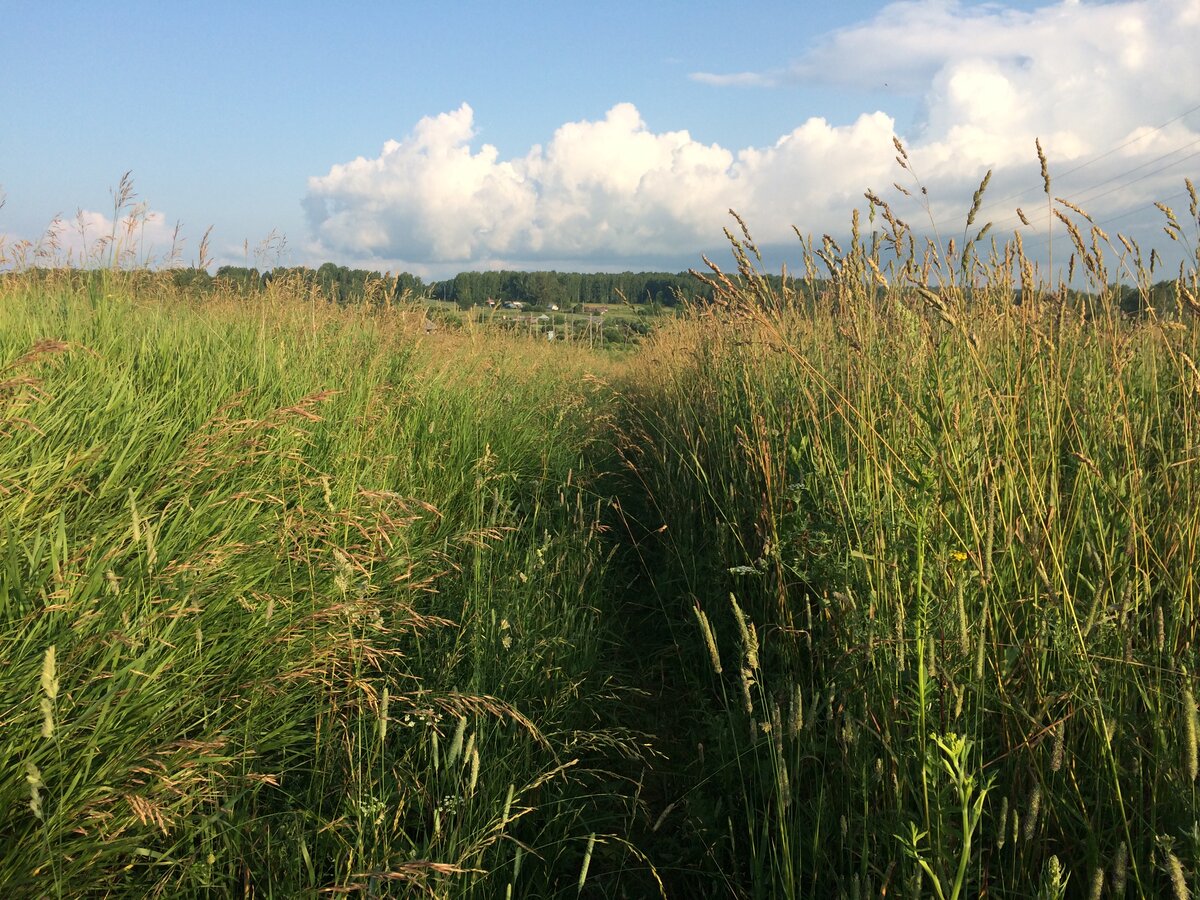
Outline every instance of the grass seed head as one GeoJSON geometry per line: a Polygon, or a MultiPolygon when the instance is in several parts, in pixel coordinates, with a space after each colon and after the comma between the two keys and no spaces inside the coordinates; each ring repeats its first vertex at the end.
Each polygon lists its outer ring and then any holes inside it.
{"type": "Polygon", "coordinates": [[[997,849],[1001,849],[1005,846],[1008,830],[1009,801],[1006,794],[1001,800],[1000,810],[997,819],[998,824],[996,845],[997,849]]]}
{"type": "Polygon", "coordinates": [[[25,765],[26,771],[26,780],[30,791],[29,807],[34,816],[41,822],[44,817],[40,791],[46,787],[40,771],[32,761],[27,761],[25,765]]]}
{"type": "Polygon", "coordinates": [[[1184,730],[1183,734],[1185,771],[1189,781],[1195,782],[1200,771],[1200,745],[1198,739],[1197,706],[1188,675],[1185,670],[1183,675],[1184,683],[1182,693],[1182,704],[1181,715],[1183,722],[1184,730]]]}
{"type": "Polygon", "coordinates": [[[1113,897],[1125,897],[1128,872],[1128,846],[1123,840],[1119,845],[1114,858],[1111,879],[1113,897]]]}
{"type": "Polygon", "coordinates": [[[1061,863],[1057,855],[1051,855],[1047,861],[1044,876],[1043,890],[1040,896],[1051,898],[1057,898],[1061,896],[1063,885],[1063,875],[1061,863]]]}
{"type": "Polygon", "coordinates": [[[1168,848],[1165,853],[1165,866],[1171,884],[1174,900],[1190,900],[1190,894],[1185,873],[1182,864],[1174,852],[1168,848]]]}
{"type": "Polygon", "coordinates": [[[1053,733],[1051,761],[1050,764],[1051,771],[1056,772],[1060,771],[1064,760],[1065,750],[1065,722],[1060,722],[1055,727],[1053,733]]]}
{"type": "Polygon", "coordinates": [[[50,645],[45,652],[40,677],[40,686],[46,697],[52,701],[57,698],[59,687],[59,680],[57,676],[56,657],[56,645],[50,645]]]}
{"type": "Polygon", "coordinates": [[[1026,842],[1031,841],[1036,834],[1042,799],[1042,789],[1040,781],[1035,781],[1029,796],[1022,835],[1026,842]]]}
{"type": "Polygon", "coordinates": [[[480,768],[480,756],[477,746],[470,752],[470,763],[467,796],[473,796],[477,786],[480,768]]]}
{"type": "Polygon", "coordinates": [[[743,707],[744,712],[748,715],[753,715],[753,705],[751,689],[755,682],[752,670],[745,666],[740,669],[740,683],[743,707]]]}
{"type": "Polygon", "coordinates": [[[459,718],[447,755],[446,762],[447,767],[453,766],[457,761],[462,751],[468,717],[462,714],[459,718]]]}
{"type": "Polygon", "coordinates": [[[729,597],[734,615],[738,626],[742,644],[744,666],[751,671],[756,671],[759,667],[757,634],[753,624],[748,622],[744,612],[738,603],[734,594],[730,593],[729,597]]]}
{"type": "Polygon", "coordinates": [[[992,171],[990,168],[986,173],[979,186],[975,192],[972,199],[972,204],[967,219],[967,226],[969,227],[974,223],[976,216],[980,209],[983,197],[992,176],[992,171]]]}
{"type": "Polygon", "coordinates": [[[1051,193],[1051,181],[1048,166],[1047,158],[1040,142],[1040,138],[1035,138],[1035,145],[1040,166],[1044,187],[1044,192],[1048,198],[1051,193]]]}
{"type": "Polygon", "coordinates": [[[718,675],[722,674],[723,670],[714,634],[707,616],[697,603],[692,607],[701,630],[714,672],[718,675]]]}

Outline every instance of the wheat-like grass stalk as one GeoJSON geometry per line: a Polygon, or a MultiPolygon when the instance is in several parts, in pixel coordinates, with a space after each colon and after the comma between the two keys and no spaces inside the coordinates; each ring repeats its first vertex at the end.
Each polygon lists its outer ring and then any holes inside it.
{"type": "Polygon", "coordinates": [[[1180,861],[1172,850],[1168,849],[1165,852],[1165,866],[1171,886],[1173,900],[1190,900],[1190,891],[1187,884],[1187,879],[1180,861]]]}
{"type": "Polygon", "coordinates": [[[1188,781],[1195,782],[1200,771],[1200,739],[1197,719],[1198,713],[1196,702],[1191,686],[1191,680],[1185,667],[1182,673],[1181,717],[1184,729],[1183,741],[1184,767],[1188,781]]]}
{"type": "Polygon", "coordinates": [[[1114,897],[1124,897],[1126,893],[1128,872],[1128,845],[1123,840],[1118,846],[1113,863],[1111,882],[1114,897]]]}
{"type": "Polygon", "coordinates": [[[1026,844],[1031,842],[1036,835],[1042,804],[1042,787],[1040,781],[1035,781],[1030,791],[1023,821],[1022,837],[1026,844]]]}
{"type": "Polygon", "coordinates": [[[979,186],[973,194],[971,207],[968,213],[966,224],[968,228],[973,224],[981,206],[983,197],[992,176],[992,170],[988,169],[979,186]]]}
{"type": "Polygon", "coordinates": [[[41,733],[42,737],[48,739],[54,737],[55,723],[55,703],[59,689],[59,680],[57,675],[56,658],[56,645],[50,645],[45,652],[40,677],[40,686],[43,695],[40,700],[40,705],[43,716],[43,721],[41,733]]]}
{"type": "Polygon", "coordinates": [[[28,805],[31,812],[38,821],[44,821],[44,811],[41,798],[41,792],[46,787],[39,769],[32,761],[26,761],[25,765],[26,773],[26,781],[29,793],[28,805]]]}
{"type": "Polygon", "coordinates": [[[754,624],[749,622],[734,594],[730,593],[729,598],[741,640],[743,667],[751,672],[757,671],[759,667],[759,647],[757,635],[754,624]]]}
{"type": "Polygon", "coordinates": [[[705,645],[715,674],[721,675],[723,670],[714,634],[707,616],[697,603],[693,605],[693,610],[701,630],[705,645]]]}

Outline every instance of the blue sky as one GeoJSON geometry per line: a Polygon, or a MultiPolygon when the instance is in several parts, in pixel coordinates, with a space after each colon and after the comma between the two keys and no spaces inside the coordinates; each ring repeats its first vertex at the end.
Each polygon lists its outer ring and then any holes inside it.
{"type": "MultiPolygon", "coordinates": [[[[165,251],[171,226],[181,220],[186,261],[209,225],[216,262],[238,262],[273,230],[287,236],[286,264],[342,263],[439,277],[462,269],[496,267],[583,269],[684,268],[721,249],[727,207],[735,206],[779,262],[794,256],[793,223],[803,232],[842,234],[868,187],[893,200],[911,225],[957,234],[982,173],[995,169],[984,216],[1011,234],[1019,204],[1033,223],[1023,236],[1032,247],[1044,236],[1046,212],[1033,141],[1040,136],[1056,174],[1055,191],[1150,245],[1161,232],[1151,201],[1163,198],[1186,214],[1183,177],[1200,175],[1200,57],[1200,0],[1041,3],[915,0],[887,3],[370,3],[58,3],[9,1],[0,38],[5,114],[0,124],[0,235],[36,239],[57,213],[70,223],[81,209],[93,236],[107,228],[111,188],[127,169],[152,214],[145,236],[165,251]],[[890,186],[913,183],[893,162],[892,133],[902,138],[933,204],[927,212],[890,186]]],[[[63,243],[83,241],[68,225],[63,243]]]]}

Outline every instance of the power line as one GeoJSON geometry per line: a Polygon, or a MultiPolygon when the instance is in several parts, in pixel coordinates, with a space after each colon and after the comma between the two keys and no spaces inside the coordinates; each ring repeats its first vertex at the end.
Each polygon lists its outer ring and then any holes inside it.
{"type": "MultiPolygon", "coordinates": [[[[1141,213],[1149,213],[1152,207],[1137,207],[1125,212],[1106,218],[1104,222],[1100,223],[1103,226],[1122,219],[1141,213]]],[[[1180,191],[1176,193],[1168,195],[1159,200],[1169,206],[1171,201],[1184,199],[1189,197],[1186,191],[1180,191]]]]}
{"type": "Polygon", "coordinates": [[[1062,173],[1057,177],[1065,177],[1081,170],[1157,132],[1195,112],[1200,110],[1200,103],[1155,128],[1150,131],[1133,138],[1074,168],[1062,173]]]}
{"type": "MultiPolygon", "coordinates": [[[[1183,157],[1121,184],[1099,194],[1085,198],[1084,202],[1092,202],[1167,170],[1177,165],[1200,155],[1200,151],[1196,151],[1183,157]]],[[[1130,170],[1126,174],[1130,174],[1182,151],[1200,144],[1200,137],[1198,139],[1170,153],[1130,170]]],[[[1094,186],[1089,191],[1110,183],[1124,176],[1116,176],[1094,186]]]]}
{"type": "MultiPolygon", "coordinates": [[[[1051,173],[1055,179],[1062,179],[1081,171],[1126,148],[1155,134],[1175,123],[1200,110],[1199,103],[1154,128],[1113,147],[1106,151],[1072,168],[1060,173],[1051,173]]],[[[1019,200],[1031,195],[1036,195],[1037,187],[1020,191],[987,204],[979,210],[981,214],[988,209],[993,209],[1015,200],[1019,200]]]]}
{"type": "MultiPolygon", "coordinates": [[[[1116,187],[1104,193],[1087,198],[1089,192],[1163,160],[1200,143],[1200,139],[1196,139],[1161,156],[1120,173],[1110,178],[1075,193],[1067,198],[1079,205],[1096,200],[1194,157],[1196,153],[1190,155],[1116,187]]],[[[1064,172],[1053,175],[1058,180],[1081,171],[1150,136],[1200,110],[1199,103],[1152,129],[1136,136],[1064,172]]],[[[1039,189],[1031,187],[983,205],[977,218],[988,221],[987,211],[1001,209],[1006,204],[1036,195],[1039,189]]],[[[1000,230],[1010,228],[1017,216],[1010,212],[1002,218],[992,221],[992,226],[1000,230]]],[[[947,229],[952,223],[934,221],[933,228],[939,231],[947,229]]]]}
{"type": "MultiPolygon", "coordinates": [[[[1200,156],[1200,149],[1185,156],[1167,163],[1135,178],[1123,181],[1105,191],[1095,194],[1090,192],[1124,178],[1128,175],[1138,171],[1200,144],[1200,138],[1193,141],[1155,159],[1142,164],[1110,178],[1080,192],[1066,196],[1065,199],[1084,209],[1090,204],[1098,200],[1128,188],[1132,185],[1200,156]]],[[[1019,219],[1016,215],[1011,213],[1006,216],[992,221],[992,225],[999,230],[1006,230],[1014,226],[1014,221],[1019,219]]],[[[1035,217],[1041,218],[1046,214],[1040,207],[1034,210],[1035,217]]]]}
{"type": "MultiPolygon", "coordinates": [[[[1151,213],[1162,214],[1151,205],[1147,204],[1096,221],[1095,225],[1112,236],[1112,226],[1119,221],[1137,215],[1146,215],[1151,213]]],[[[1022,233],[1022,243],[1026,249],[1036,252],[1048,246],[1050,239],[1044,227],[1034,231],[1022,233]]],[[[1173,201],[1191,199],[1186,191],[1178,191],[1159,200],[1169,206],[1173,201]]],[[[1121,254],[1124,248],[1110,240],[1110,244],[1114,252],[1121,254]]],[[[1046,219],[1045,210],[1038,218],[1039,223],[1046,219]]],[[[1068,243],[1069,252],[1074,254],[1075,248],[1068,243]]]]}

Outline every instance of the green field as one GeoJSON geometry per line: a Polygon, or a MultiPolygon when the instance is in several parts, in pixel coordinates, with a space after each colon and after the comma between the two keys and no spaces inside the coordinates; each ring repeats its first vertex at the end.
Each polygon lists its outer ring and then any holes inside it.
{"type": "Polygon", "coordinates": [[[891,219],[891,238],[810,255],[811,277],[793,283],[763,278],[749,234],[734,240],[731,273],[710,272],[715,302],[670,319],[622,355],[485,327],[426,328],[427,308],[330,305],[280,279],[253,298],[215,290],[197,296],[154,272],[12,273],[0,278],[0,877],[8,896],[118,896],[751,897],[1188,897],[1200,884],[1197,565],[1200,534],[1200,293],[1194,244],[1179,280],[1157,290],[1131,255],[1075,245],[1084,290],[1047,283],[1015,246],[982,257],[983,243],[913,257],[891,219]]]}

